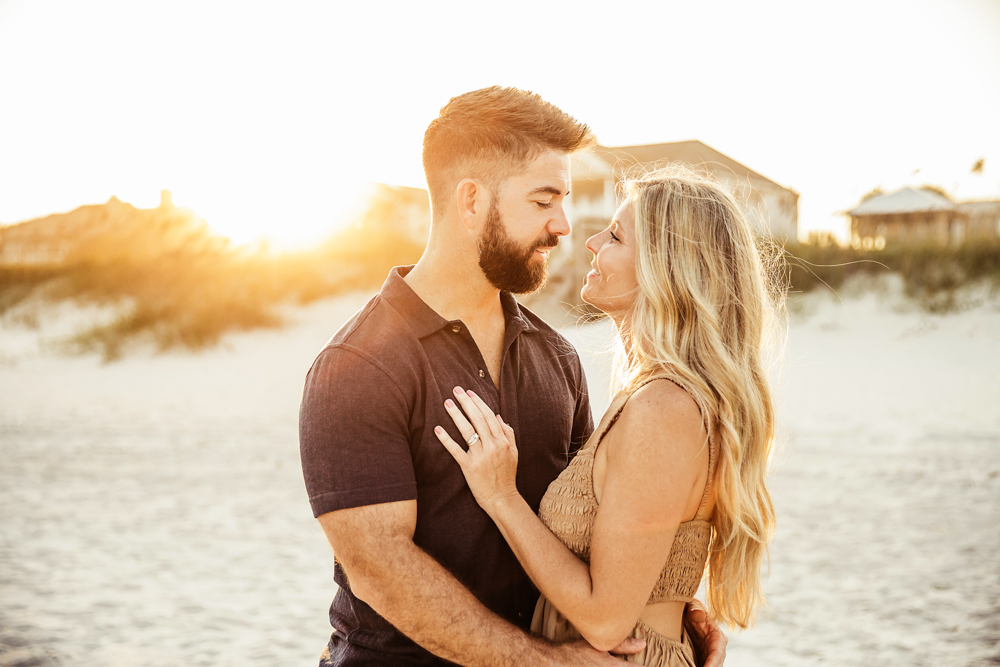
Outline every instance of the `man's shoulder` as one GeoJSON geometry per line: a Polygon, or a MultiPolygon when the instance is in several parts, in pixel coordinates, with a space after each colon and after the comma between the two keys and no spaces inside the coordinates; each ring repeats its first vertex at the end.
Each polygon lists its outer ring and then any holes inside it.
{"type": "Polygon", "coordinates": [[[407,321],[380,292],[375,295],[329,339],[317,355],[317,361],[333,356],[356,358],[359,363],[381,369],[385,372],[398,367],[400,363],[414,358],[413,353],[420,346],[419,339],[407,321]]]}

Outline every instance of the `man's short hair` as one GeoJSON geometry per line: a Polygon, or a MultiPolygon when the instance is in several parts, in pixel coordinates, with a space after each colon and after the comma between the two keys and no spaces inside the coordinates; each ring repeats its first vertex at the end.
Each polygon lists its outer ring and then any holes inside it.
{"type": "Polygon", "coordinates": [[[495,193],[501,184],[547,149],[569,153],[591,146],[595,142],[589,128],[534,93],[518,89],[492,86],[453,97],[440,111],[439,117],[430,123],[424,136],[422,157],[435,219],[441,216],[457,182],[463,178],[474,178],[481,181],[495,193]]]}

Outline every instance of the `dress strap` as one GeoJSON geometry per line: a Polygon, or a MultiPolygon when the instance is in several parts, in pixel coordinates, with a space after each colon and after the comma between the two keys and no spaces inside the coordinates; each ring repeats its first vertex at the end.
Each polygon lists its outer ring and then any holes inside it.
{"type": "Polygon", "coordinates": [[[708,470],[707,479],[704,492],[695,516],[695,520],[708,518],[701,515],[708,501],[712,487],[716,463],[716,454],[711,431],[709,431],[707,441],[709,457],[708,470]]]}
{"type": "Polygon", "coordinates": [[[687,388],[676,379],[671,376],[662,374],[647,378],[626,395],[612,417],[605,426],[597,440],[594,447],[598,446],[607,433],[617,421],[629,399],[634,393],[647,384],[660,379],[670,381],[688,393],[694,400],[702,416],[707,438],[705,443],[708,447],[709,457],[708,474],[704,492],[695,516],[696,520],[703,519],[702,512],[710,496],[715,468],[715,449],[713,445],[712,430],[709,421],[709,415],[702,405],[687,388]]]}

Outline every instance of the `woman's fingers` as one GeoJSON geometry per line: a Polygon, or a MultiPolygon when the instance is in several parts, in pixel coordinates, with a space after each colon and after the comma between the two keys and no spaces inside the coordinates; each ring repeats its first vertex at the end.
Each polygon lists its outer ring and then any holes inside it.
{"type": "MultiPolygon", "coordinates": [[[[471,400],[474,405],[485,418],[489,418],[494,416],[493,412],[485,402],[476,394],[470,390],[461,392],[464,395],[471,400]]],[[[462,389],[460,388],[456,388],[457,391],[462,389]]]]}
{"type": "Polygon", "coordinates": [[[489,407],[478,395],[471,391],[468,391],[467,394],[475,406],[483,416],[484,420],[492,435],[499,440],[503,441],[505,437],[501,428],[496,418],[497,417],[489,407]]]}
{"type": "Polygon", "coordinates": [[[509,445],[516,450],[516,445],[514,432],[512,428],[505,422],[500,419],[498,414],[498,418],[501,423],[501,427],[504,435],[509,445]]]}
{"type": "Polygon", "coordinates": [[[495,445],[506,444],[515,448],[513,431],[502,419],[499,415],[495,415],[488,405],[474,392],[464,390],[460,387],[454,387],[454,395],[458,405],[450,399],[445,402],[446,409],[457,425],[462,436],[467,442],[478,434],[483,444],[495,445]]]}
{"type": "MultiPolygon", "coordinates": [[[[471,397],[460,387],[456,387],[454,391],[455,396],[475,430],[482,437],[493,434],[482,411],[471,397]]],[[[492,418],[493,414],[491,410],[488,417],[492,418]]]]}
{"type": "Polygon", "coordinates": [[[450,399],[445,401],[445,409],[452,418],[459,430],[464,440],[467,442],[475,435],[476,429],[469,421],[455,402],[450,399]]]}
{"type": "Polygon", "coordinates": [[[457,443],[453,440],[441,426],[436,426],[434,431],[439,440],[460,465],[463,466],[469,454],[457,443]]]}

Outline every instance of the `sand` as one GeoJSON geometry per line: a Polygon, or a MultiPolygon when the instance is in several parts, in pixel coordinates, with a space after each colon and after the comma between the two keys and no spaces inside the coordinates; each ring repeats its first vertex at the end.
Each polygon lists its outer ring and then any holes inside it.
{"type": "MultiPolygon", "coordinates": [[[[325,613],[334,592],[331,552],[309,510],[298,466],[296,417],[303,376],[321,344],[368,298],[363,293],[289,312],[292,327],[230,336],[223,347],[200,354],[141,354],[107,366],[95,357],[61,357],[38,344],[97,314],[59,312],[34,331],[7,320],[0,337],[0,665],[313,665],[330,631],[325,613]]],[[[791,319],[783,367],[775,372],[781,440],[771,481],[779,520],[766,587],[770,603],[755,629],[732,636],[727,665],[993,665],[1000,661],[1000,310],[989,301],[957,314],[934,317],[908,308],[890,288],[888,295],[809,296],[791,319]]],[[[607,356],[598,352],[613,333],[606,324],[566,328],[587,366],[596,409],[606,405],[607,356]]]]}

